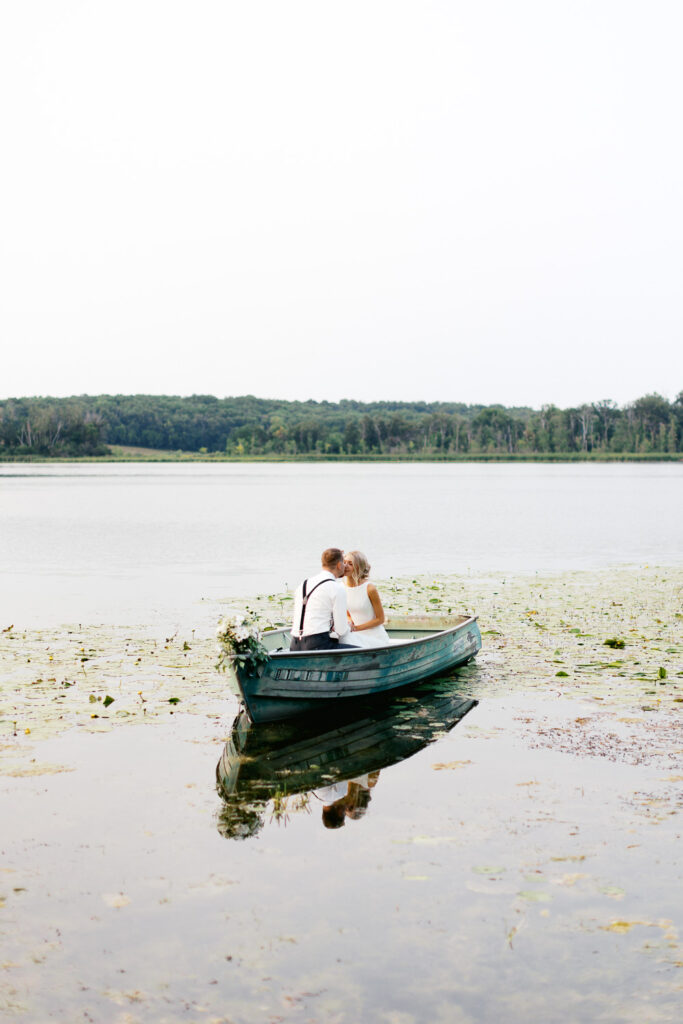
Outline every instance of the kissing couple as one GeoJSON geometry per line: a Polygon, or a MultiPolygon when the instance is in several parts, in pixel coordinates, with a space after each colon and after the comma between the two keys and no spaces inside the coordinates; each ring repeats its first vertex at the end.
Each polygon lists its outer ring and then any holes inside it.
{"type": "Polygon", "coordinates": [[[302,651],[384,646],[391,642],[384,625],[385,615],[377,589],[369,580],[370,566],[364,554],[358,550],[345,553],[340,549],[334,547],[324,550],[321,557],[321,572],[307,579],[295,590],[290,651],[302,651]]]}

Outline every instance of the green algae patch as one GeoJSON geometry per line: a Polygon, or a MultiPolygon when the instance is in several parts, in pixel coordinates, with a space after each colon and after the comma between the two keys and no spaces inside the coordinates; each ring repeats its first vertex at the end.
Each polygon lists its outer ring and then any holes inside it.
{"type": "MultiPolygon", "coordinates": [[[[388,620],[420,615],[423,622],[435,590],[442,601],[431,613],[436,627],[447,611],[453,615],[466,612],[477,616],[484,644],[476,659],[453,674],[464,695],[480,700],[528,696],[569,703],[594,704],[590,714],[552,722],[534,718],[528,722],[534,745],[581,756],[600,757],[632,764],[656,763],[673,769],[683,747],[683,649],[680,620],[683,568],[649,566],[510,577],[506,575],[421,576],[377,581],[388,620]]],[[[288,596],[272,594],[249,603],[272,626],[288,625],[288,596]]],[[[473,722],[463,727],[465,734],[486,738],[473,722]]]]}
{"type": "MultiPolygon", "coordinates": [[[[445,616],[466,612],[478,616],[484,647],[475,660],[457,673],[459,686],[477,699],[523,694],[597,701],[607,712],[627,708],[641,713],[650,736],[654,727],[666,748],[681,739],[681,704],[683,700],[683,651],[679,614],[683,569],[639,567],[543,576],[425,576],[377,581],[388,619],[430,613],[436,625],[445,616]],[[617,661],[605,658],[605,644],[621,651],[617,661]]],[[[7,747],[0,765],[29,757],[35,742],[75,728],[88,732],[106,732],[127,724],[167,722],[171,715],[196,714],[215,718],[234,710],[234,702],[215,666],[215,641],[177,635],[154,640],[143,626],[114,628],[96,627],[22,630],[14,623],[0,631],[0,744],[7,747]]],[[[266,628],[289,624],[292,603],[290,594],[268,594],[241,603],[255,610],[266,628]]],[[[564,749],[597,751],[600,743],[576,723],[570,728],[540,731],[540,742],[564,749]]],[[[611,742],[614,749],[634,742],[617,738],[611,742]]],[[[647,756],[647,742],[639,740],[641,756],[647,756]]],[[[216,603],[216,620],[226,608],[216,603]]]]}
{"type": "Polygon", "coordinates": [[[149,637],[143,627],[108,628],[98,627],[22,630],[13,627],[0,635],[0,774],[39,774],[29,767],[35,743],[71,730],[100,733],[125,725],[168,721],[170,715],[182,713],[211,717],[234,708],[233,699],[226,693],[225,680],[214,670],[215,652],[213,640],[193,640],[191,651],[184,640],[174,637],[161,640],[149,637]]]}
{"type": "MultiPolygon", "coordinates": [[[[645,696],[656,699],[645,702],[656,711],[670,710],[683,701],[683,649],[679,612],[683,582],[683,568],[623,567],[615,569],[532,576],[471,575],[392,578],[377,583],[388,620],[431,613],[436,623],[446,614],[470,613],[477,616],[484,644],[476,659],[457,675],[478,698],[528,692],[585,699],[596,698],[611,704],[641,706],[645,696]],[[604,647],[621,652],[618,658],[610,658],[604,647]],[[436,589],[440,600],[438,608],[430,604],[436,589]]],[[[290,595],[267,595],[249,603],[272,626],[289,624],[290,595]]]]}

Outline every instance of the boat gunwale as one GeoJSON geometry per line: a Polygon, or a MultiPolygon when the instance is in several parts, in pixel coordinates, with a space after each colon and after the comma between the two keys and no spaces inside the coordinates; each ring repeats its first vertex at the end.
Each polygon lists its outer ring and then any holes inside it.
{"type": "MultiPolygon", "coordinates": [[[[269,659],[288,657],[294,657],[299,658],[304,657],[333,656],[338,657],[356,654],[391,650],[396,648],[394,644],[382,644],[372,647],[351,647],[316,649],[305,651],[277,650],[269,653],[269,659]]],[[[425,637],[413,638],[401,642],[401,648],[407,649],[412,646],[427,642],[437,637],[444,636],[462,629],[466,626],[478,620],[478,616],[474,615],[452,626],[429,633],[425,637]]],[[[281,627],[281,629],[267,631],[271,635],[276,632],[288,633],[291,627],[281,627]]],[[[404,631],[409,632],[409,626],[404,631]]]]}

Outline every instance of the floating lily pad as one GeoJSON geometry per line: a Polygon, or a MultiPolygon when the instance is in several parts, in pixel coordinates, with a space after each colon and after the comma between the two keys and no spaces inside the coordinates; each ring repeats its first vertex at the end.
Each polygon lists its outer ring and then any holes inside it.
{"type": "Polygon", "coordinates": [[[623,898],[625,894],[625,890],[621,887],[610,885],[602,886],[598,889],[601,893],[615,899],[619,899],[623,898]]]}

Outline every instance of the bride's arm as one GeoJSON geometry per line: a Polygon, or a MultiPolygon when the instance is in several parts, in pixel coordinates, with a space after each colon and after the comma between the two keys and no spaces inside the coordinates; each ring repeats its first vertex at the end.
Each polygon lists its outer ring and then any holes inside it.
{"type": "Polygon", "coordinates": [[[385,620],[385,615],[380,597],[376,587],[371,582],[368,586],[367,591],[375,616],[376,617],[366,622],[355,626],[356,631],[366,630],[384,624],[385,620]]]}

